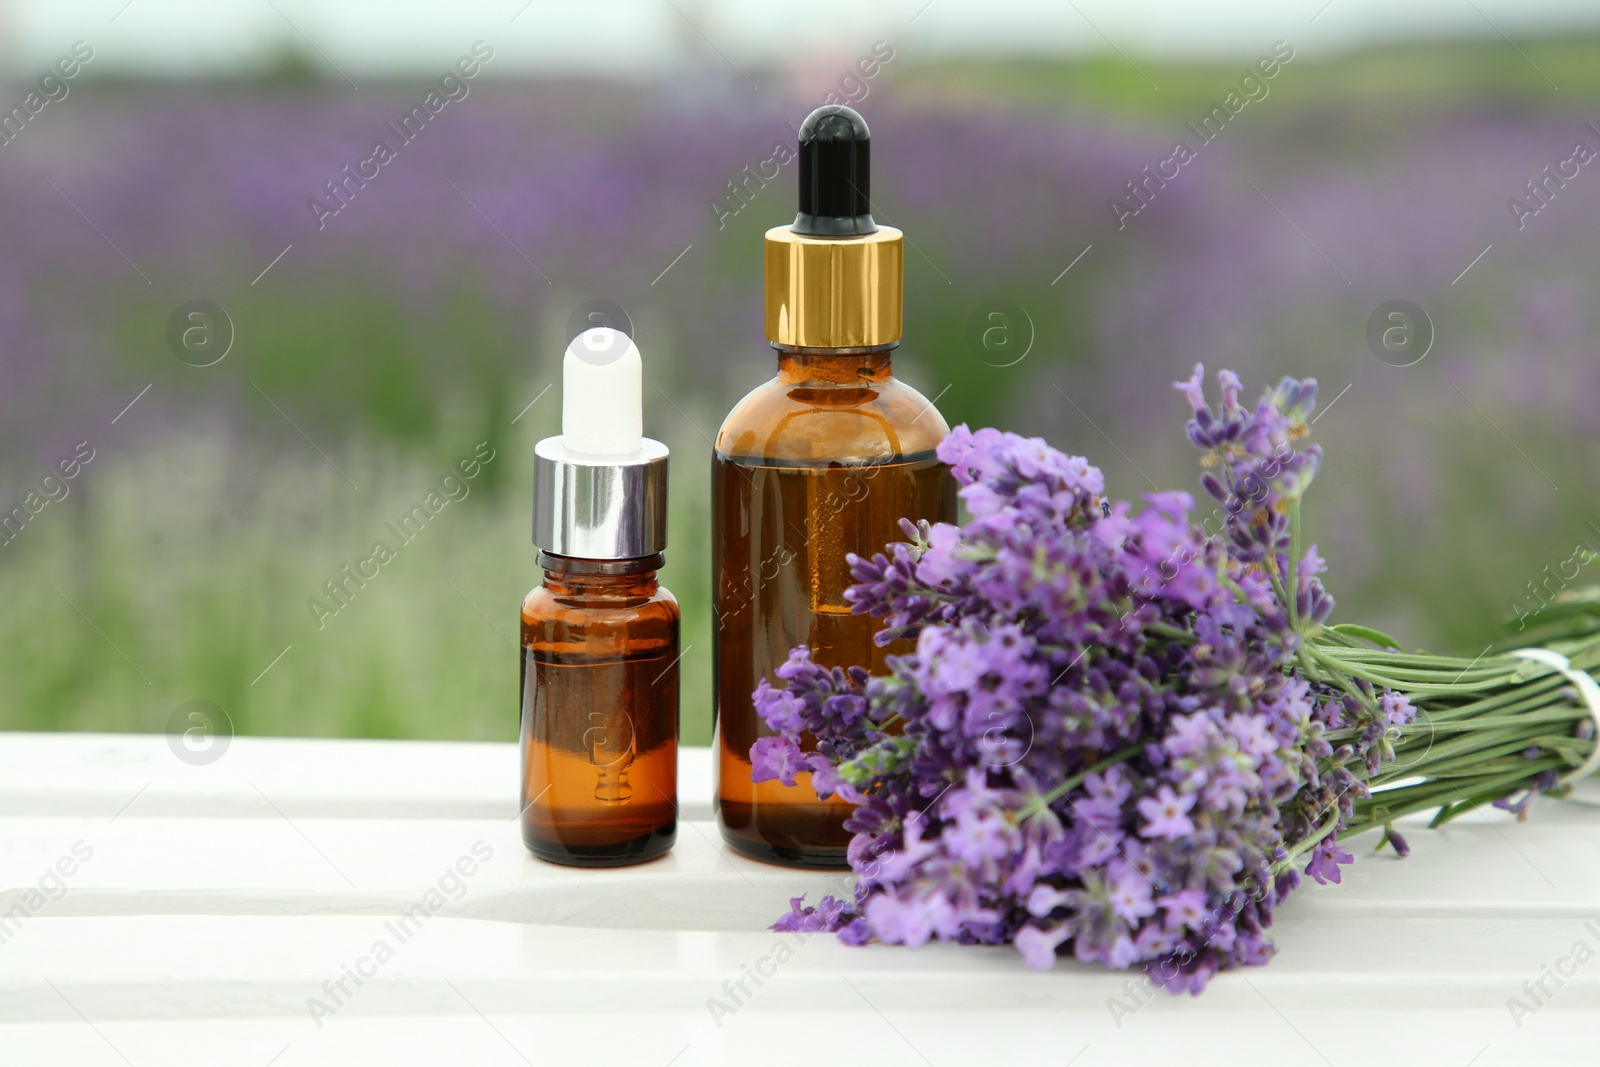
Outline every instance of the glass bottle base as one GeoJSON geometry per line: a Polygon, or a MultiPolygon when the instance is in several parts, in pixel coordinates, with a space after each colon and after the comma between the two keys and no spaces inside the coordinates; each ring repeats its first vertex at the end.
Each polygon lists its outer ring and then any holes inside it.
{"type": "Polygon", "coordinates": [[[849,868],[846,849],[840,848],[801,848],[780,846],[747,839],[723,829],[722,834],[723,841],[735,852],[746,858],[785,867],[824,870],[845,870],[849,868]]]}
{"type": "Polygon", "coordinates": [[[659,858],[669,852],[675,843],[676,829],[675,824],[622,842],[602,845],[569,844],[537,837],[524,828],[523,839],[526,847],[537,859],[563,866],[594,868],[618,867],[643,863],[659,858]]]}

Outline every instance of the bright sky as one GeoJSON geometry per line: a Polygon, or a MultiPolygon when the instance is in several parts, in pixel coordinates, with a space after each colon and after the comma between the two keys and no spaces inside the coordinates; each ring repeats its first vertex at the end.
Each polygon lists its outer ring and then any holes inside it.
{"type": "Polygon", "coordinates": [[[581,72],[618,77],[656,75],[674,70],[687,57],[717,59],[736,69],[799,56],[855,53],[884,38],[909,55],[1083,53],[1119,48],[1129,53],[1249,58],[1280,37],[1308,54],[1326,54],[1370,42],[1394,43],[1445,36],[1519,36],[1600,27],[1600,5],[1593,0],[1151,0],[591,0],[29,0],[0,0],[0,73],[27,79],[81,38],[95,48],[97,70],[193,75],[250,67],[290,43],[352,77],[429,71],[481,37],[496,49],[495,73],[581,72]]]}

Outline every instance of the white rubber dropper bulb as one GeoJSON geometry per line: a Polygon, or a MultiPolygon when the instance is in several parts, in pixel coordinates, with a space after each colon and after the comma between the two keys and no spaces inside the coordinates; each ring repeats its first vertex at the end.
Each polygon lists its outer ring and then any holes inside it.
{"type": "Polygon", "coordinates": [[[621,456],[637,454],[642,446],[642,369],[639,351],[628,335],[605,326],[586,330],[570,342],[564,357],[562,435],[568,450],[599,456],[621,456]]]}

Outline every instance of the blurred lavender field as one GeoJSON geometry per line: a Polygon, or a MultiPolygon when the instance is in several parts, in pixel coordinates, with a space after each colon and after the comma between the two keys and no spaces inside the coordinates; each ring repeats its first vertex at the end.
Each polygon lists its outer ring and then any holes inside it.
{"type": "MultiPolygon", "coordinates": [[[[538,577],[528,536],[532,443],[559,429],[558,358],[575,313],[597,299],[623,308],[648,359],[647,430],[674,449],[672,543],[664,580],[685,603],[685,738],[709,738],[709,443],[726,409],[773,368],[761,331],[761,231],[793,218],[793,171],[728,192],[792,137],[811,100],[751,97],[715,83],[667,89],[483,80],[440,113],[320,226],[306,202],[363,159],[428,87],[297,83],[174,85],[84,82],[0,151],[0,511],[23,510],[0,541],[0,729],[161,730],[187,700],[213,701],[245,733],[511,739],[516,727],[516,604],[538,577]],[[224,309],[235,334],[225,359],[178,359],[167,340],[173,310],[201,298],[224,309]],[[389,530],[436,489],[447,504],[404,544],[389,530]],[[360,584],[344,577],[382,539],[398,558],[360,584]],[[473,455],[493,454],[472,480],[443,481],[473,455]],[[44,480],[79,449],[74,478],[44,480]]],[[[1596,93],[1578,77],[1545,97],[1525,72],[1485,89],[1482,48],[1459,82],[1339,96],[1313,87],[1385,84],[1294,64],[1120,228],[1110,204],[1231,88],[1232,68],[1156,73],[1189,91],[1117,105],[1114,91],[1052,95],[1049,70],[1021,83],[972,70],[894,72],[862,107],[874,129],[878,217],[907,231],[907,332],[896,366],[950,418],[1039,434],[1102,465],[1118,497],[1196,483],[1181,399],[1168,386],[1197,362],[1239,369],[1252,392],[1283,373],[1319,377],[1326,414],[1315,426],[1328,454],[1308,512],[1343,619],[1388,628],[1410,644],[1475,651],[1575,575],[1574,546],[1600,544],[1594,507],[1600,365],[1593,348],[1600,167],[1584,166],[1519,226],[1507,203],[1584,141],[1600,150],[1596,93]],[[1368,317],[1396,298],[1421,305],[1438,333],[1421,363],[1394,367],[1368,349],[1368,317]],[[1013,307],[998,348],[977,343],[996,300],[1013,307]]]]}

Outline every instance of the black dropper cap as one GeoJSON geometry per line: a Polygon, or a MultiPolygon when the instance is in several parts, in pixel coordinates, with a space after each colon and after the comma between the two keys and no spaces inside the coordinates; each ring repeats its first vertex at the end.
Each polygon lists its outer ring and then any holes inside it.
{"type": "Polygon", "coordinates": [[[828,105],[813,111],[799,129],[799,211],[792,227],[795,233],[814,236],[845,236],[871,234],[877,230],[870,206],[870,132],[862,115],[845,105],[828,105]]]}

